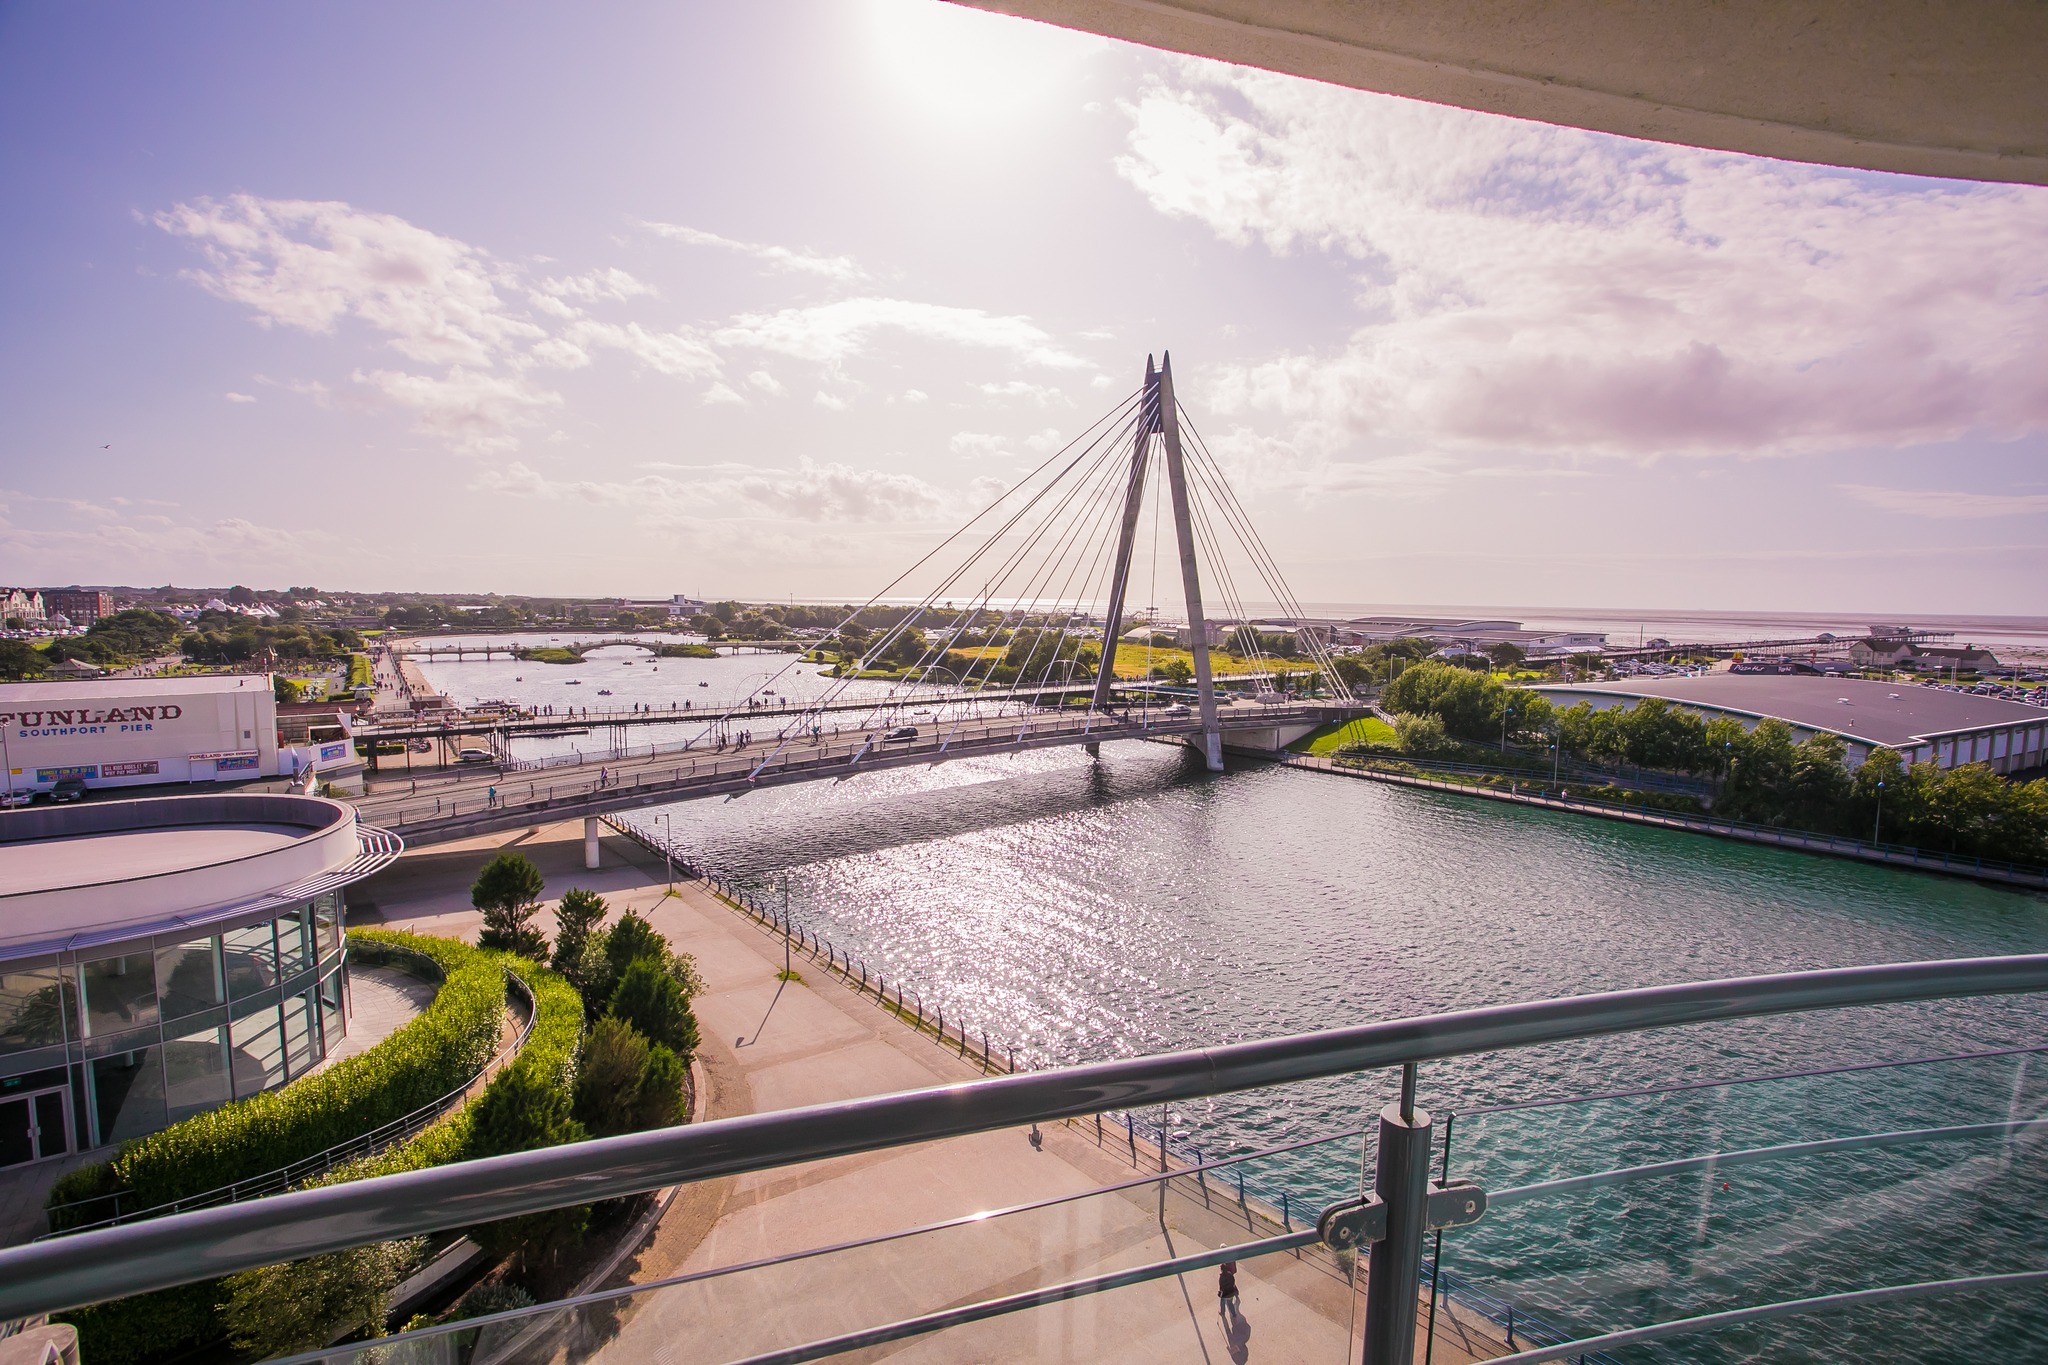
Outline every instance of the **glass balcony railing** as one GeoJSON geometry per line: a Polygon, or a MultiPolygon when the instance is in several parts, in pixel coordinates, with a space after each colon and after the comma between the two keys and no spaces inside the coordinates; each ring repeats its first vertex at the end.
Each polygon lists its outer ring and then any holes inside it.
{"type": "Polygon", "coordinates": [[[276,1197],[0,1251],[0,1313],[25,1314],[263,1262],[721,1176],[725,1216],[696,1219],[702,1240],[662,1279],[293,1357],[345,1365],[570,1365],[601,1361],[701,1365],[851,1359],[1420,1361],[1724,1362],[2048,1358],[2048,1049],[2034,1002],[1986,999],[2048,990],[2048,956],[1866,968],[1686,985],[1463,1012],[707,1123],[276,1197]],[[1810,1023],[1812,1010],[1928,1002],[1930,1022],[1975,1011],[2015,1036],[2003,1047],[1753,1075],[1731,1047],[1725,1070],[1591,1095],[1513,1097],[1459,1109],[1457,1093],[1513,1050],[1686,1025],[1778,1031],[1810,1023]],[[1190,1102],[1234,1090],[1323,1086],[1347,1076],[1365,1111],[1358,1127],[1251,1149],[1187,1130],[1190,1102]],[[983,1207],[995,1169],[1016,1198],[983,1207]],[[1235,1270],[1236,1301],[1218,1299],[1226,1264],[1235,1270]]]}

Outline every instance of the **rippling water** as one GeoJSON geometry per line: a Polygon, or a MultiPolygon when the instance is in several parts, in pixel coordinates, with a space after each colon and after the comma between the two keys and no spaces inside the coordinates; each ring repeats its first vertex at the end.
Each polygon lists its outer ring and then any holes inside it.
{"type": "MultiPolygon", "coordinates": [[[[1076,750],[977,760],[671,807],[675,836],[696,858],[771,899],[786,891],[798,917],[884,974],[1037,1062],[1089,1060],[1559,994],[1818,966],[2048,949],[2048,900],[2025,894],[1684,835],[1252,764],[1212,778],[1175,747],[1108,745],[1098,763],[1076,750]]],[[[1446,1266],[1573,1329],[1596,1330],[1839,1288],[2048,1265],[2038,1129],[2003,1139],[1934,1144],[1636,1183],[1524,1204],[1446,1240],[1446,1266]]],[[[2002,1060],[1462,1119],[1453,1168],[1495,1188],[1681,1156],[1856,1133],[2048,1114],[2048,1063],[2002,1060]]],[[[1424,1068],[1422,1101],[1438,1112],[1639,1086],[2044,1042],[2040,1005],[2018,998],[1864,1010],[1695,1028],[1506,1053],[1424,1068]]],[[[2048,1331],[2035,1290],[1928,1300],[1635,1349],[1642,1359],[1898,1360],[2048,1356],[2048,1331]]],[[[1363,1126],[1393,1094],[1394,1078],[1381,1074],[1212,1100],[1172,1115],[1174,1130],[1212,1155],[1363,1126]]],[[[1262,1172],[1306,1205],[1358,1186],[1356,1142],[1316,1149],[1262,1172]]]]}

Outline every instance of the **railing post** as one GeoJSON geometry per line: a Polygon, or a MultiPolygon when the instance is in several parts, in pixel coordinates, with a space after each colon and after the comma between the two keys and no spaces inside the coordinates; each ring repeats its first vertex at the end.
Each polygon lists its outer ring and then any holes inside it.
{"type": "Polygon", "coordinates": [[[1412,1365],[1424,1235],[1427,1223],[1428,1169],[1432,1138],[1432,1118],[1413,1106],[1415,1072],[1412,1065],[1403,1068],[1402,1100],[1381,1110],[1374,1190],[1387,1207],[1386,1235],[1372,1244],[1368,1265],[1363,1365],[1412,1365]]]}

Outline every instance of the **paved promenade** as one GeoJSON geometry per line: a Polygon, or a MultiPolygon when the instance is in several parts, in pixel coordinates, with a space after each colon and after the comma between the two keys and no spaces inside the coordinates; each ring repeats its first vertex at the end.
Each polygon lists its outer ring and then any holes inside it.
{"type": "MultiPolygon", "coordinates": [[[[675,946],[694,955],[707,987],[696,1003],[712,1118],[969,1080],[980,1073],[798,956],[799,981],[782,982],[783,942],[691,882],[667,895],[660,864],[627,840],[607,835],[601,871],[581,869],[581,822],[410,853],[361,890],[387,923],[472,937],[480,918],[468,905],[467,884],[493,848],[515,844],[542,868],[550,897],[581,885],[648,916],[675,946]]],[[[1077,1277],[1253,1239],[1230,1200],[1211,1213],[1188,1191],[1166,1201],[1150,1186],[1023,1215],[649,1293],[605,1326],[595,1359],[704,1365],[1077,1277]]],[[[685,1186],[649,1242],[614,1282],[641,1282],[898,1230],[987,1209],[1084,1191],[1134,1175],[1125,1150],[1097,1150],[1089,1124],[1048,1128],[1038,1151],[1020,1129],[685,1186]]],[[[1242,1315],[1227,1325],[1218,1315],[1213,1271],[1142,1285],[863,1353],[863,1358],[911,1361],[1332,1361],[1353,1357],[1353,1290],[1320,1258],[1281,1255],[1242,1267],[1242,1315]]],[[[1477,1356],[1446,1339],[1441,1318],[1435,1358],[1450,1365],[1499,1352],[1474,1338],[1477,1356]]]]}

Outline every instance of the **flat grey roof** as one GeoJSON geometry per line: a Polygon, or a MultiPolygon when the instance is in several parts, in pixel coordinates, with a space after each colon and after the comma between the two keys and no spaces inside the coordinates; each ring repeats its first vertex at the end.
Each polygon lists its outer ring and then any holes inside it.
{"type": "MultiPolygon", "coordinates": [[[[0,862],[0,896],[151,877],[237,860],[286,846],[308,835],[300,826],[255,824],[177,826],[90,833],[64,838],[9,844],[4,862],[0,862]]],[[[8,924],[9,936],[47,926],[8,924]]]]}
{"type": "Polygon", "coordinates": [[[1836,731],[1890,747],[1902,747],[1934,737],[1989,728],[2048,722],[2048,708],[1917,685],[1799,675],[1717,673],[1693,677],[1636,679],[1619,682],[1561,685],[1537,689],[1567,707],[1574,696],[1609,695],[1638,698],[1661,697],[1676,703],[1779,718],[1803,727],[1836,731]]]}

